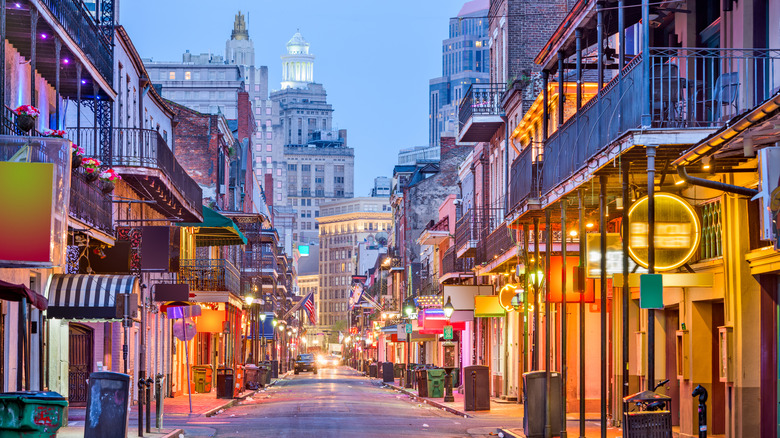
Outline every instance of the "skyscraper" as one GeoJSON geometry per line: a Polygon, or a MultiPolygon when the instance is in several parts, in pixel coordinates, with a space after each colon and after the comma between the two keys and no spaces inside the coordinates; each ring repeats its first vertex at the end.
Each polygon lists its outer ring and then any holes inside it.
{"type": "Polygon", "coordinates": [[[442,42],[442,76],[429,81],[429,146],[439,146],[441,136],[445,134],[451,136],[456,135],[458,119],[457,115],[459,103],[471,84],[479,82],[489,82],[488,16],[489,8],[489,0],[472,0],[465,3],[456,17],[449,20],[449,37],[442,42]]]}

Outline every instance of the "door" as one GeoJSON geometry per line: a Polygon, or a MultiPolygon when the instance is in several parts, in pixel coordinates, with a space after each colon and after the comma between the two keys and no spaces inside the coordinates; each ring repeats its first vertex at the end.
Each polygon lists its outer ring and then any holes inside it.
{"type": "Polygon", "coordinates": [[[677,341],[677,337],[676,333],[679,328],[679,309],[677,307],[664,309],[665,323],[665,341],[666,345],[665,352],[665,362],[666,374],[664,378],[669,380],[667,393],[664,387],[659,388],[658,392],[665,393],[672,398],[671,405],[672,425],[679,426],[680,422],[680,384],[677,373],[677,354],[676,349],[677,341]]]}
{"type": "Polygon", "coordinates": [[[92,371],[93,355],[93,331],[90,327],[78,324],[72,323],[69,326],[69,373],[68,377],[69,391],[69,403],[73,406],[82,406],[86,404],[87,400],[87,379],[92,371]]]}

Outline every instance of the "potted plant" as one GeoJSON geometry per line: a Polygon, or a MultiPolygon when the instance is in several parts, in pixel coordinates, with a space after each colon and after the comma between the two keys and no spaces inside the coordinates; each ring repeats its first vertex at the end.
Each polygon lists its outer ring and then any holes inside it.
{"type": "Polygon", "coordinates": [[[30,131],[34,128],[35,124],[35,119],[40,115],[40,111],[35,107],[31,105],[22,105],[17,108],[13,111],[17,116],[17,125],[19,129],[26,133],[30,131]]]}
{"type": "Polygon", "coordinates": [[[90,157],[82,158],[82,166],[86,174],[86,179],[88,183],[92,183],[99,178],[101,162],[94,158],[90,157]]]}
{"type": "Polygon", "coordinates": [[[74,143],[71,143],[72,149],[72,169],[74,170],[78,168],[82,165],[83,157],[85,152],[82,148],[74,143]]]}
{"type": "Polygon", "coordinates": [[[50,130],[48,129],[44,131],[43,135],[44,137],[61,138],[65,138],[66,134],[67,133],[63,130],[50,130]]]}
{"type": "Polygon", "coordinates": [[[114,191],[115,186],[115,182],[121,179],[121,176],[117,172],[110,168],[100,172],[99,176],[100,180],[104,183],[102,190],[104,194],[109,194],[114,191]]]}

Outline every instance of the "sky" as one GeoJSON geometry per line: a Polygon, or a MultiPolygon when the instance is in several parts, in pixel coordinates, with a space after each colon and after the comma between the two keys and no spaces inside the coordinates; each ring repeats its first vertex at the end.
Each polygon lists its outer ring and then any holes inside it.
{"type": "Polygon", "coordinates": [[[247,15],[247,28],[254,43],[256,64],[269,66],[269,90],[280,89],[281,59],[287,42],[298,29],[310,44],[310,51],[315,55],[314,80],[324,85],[334,109],[334,128],[348,129],[348,146],[355,148],[355,196],[367,196],[376,176],[391,176],[399,149],[428,144],[428,80],[441,75],[441,43],[447,36],[449,18],[456,16],[465,0],[223,0],[217,2],[201,0],[127,0],[120,3],[119,23],[125,26],[141,57],[161,61],[180,61],[183,52],[224,54],[225,43],[230,37],[235,14],[240,10],[247,15]]]}

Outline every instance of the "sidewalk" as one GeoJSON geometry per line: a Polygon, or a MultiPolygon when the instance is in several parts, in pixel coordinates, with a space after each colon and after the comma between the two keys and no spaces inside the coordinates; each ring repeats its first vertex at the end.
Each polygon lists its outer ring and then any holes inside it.
{"type": "MultiPolygon", "coordinates": [[[[525,413],[523,404],[505,401],[500,399],[490,397],[490,411],[465,411],[464,400],[464,395],[453,390],[454,402],[444,402],[442,398],[419,397],[416,388],[403,388],[400,383],[400,379],[396,379],[393,383],[384,383],[386,386],[415,398],[427,404],[463,417],[483,419],[497,419],[512,418],[521,419],[525,413]]],[[[585,428],[587,437],[595,437],[600,436],[600,424],[598,419],[591,419],[592,415],[588,415],[585,428]]],[[[567,431],[569,436],[579,436],[579,417],[575,414],[569,414],[567,418],[567,431]]],[[[522,428],[500,429],[508,437],[525,437],[524,432],[522,428]]],[[[609,427],[606,434],[610,438],[622,438],[622,429],[609,427]]]]}

